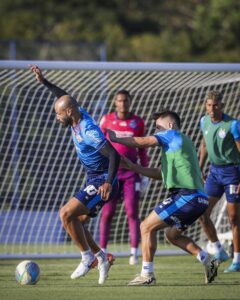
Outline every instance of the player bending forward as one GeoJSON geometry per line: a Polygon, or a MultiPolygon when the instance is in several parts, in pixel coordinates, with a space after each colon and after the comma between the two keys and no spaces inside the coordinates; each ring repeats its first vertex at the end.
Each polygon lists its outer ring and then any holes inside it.
{"type": "Polygon", "coordinates": [[[163,179],[170,193],[170,197],[162,201],[141,224],[140,228],[141,232],[142,246],[142,267],[141,274],[129,283],[129,285],[153,285],[156,281],[154,274],[154,267],[153,262],[154,256],[157,246],[156,234],[158,230],[167,228],[165,232],[167,239],[173,244],[196,257],[205,268],[205,283],[211,283],[217,275],[218,262],[203,250],[190,238],[182,234],[184,230],[201,216],[208,207],[208,199],[207,195],[203,193],[203,188],[198,160],[195,148],[192,142],[189,138],[179,131],[180,125],[180,118],[175,112],[169,111],[154,114],[157,131],[153,136],[141,137],[117,138],[114,132],[109,132],[109,136],[112,141],[131,147],[162,147],[161,170],[157,168],[147,168],[133,163],[124,157],[123,162],[125,167],[145,176],[155,179],[160,179],[162,174],[163,179]]]}
{"type": "Polygon", "coordinates": [[[84,109],[79,107],[76,100],[63,90],[47,81],[43,76],[41,70],[36,66],[32,64],[31,69],[38,81],[46,86],[57,98],[54,105],[57,121],[65,127],[70,127],[73,141],[78,156],[87,173],[86,185],[72,197],[60,210],[60,217],[64,227],[81,252],[82,259],[79,265],[71,275],[72,280],[86,275],[97,258],[98,262],[99,276],[99,284],[103,284],[108,275],[110,264],[105,253],[99,247],[93,239],[90,233],[84,226],[84,222],[91,217],[95,217],[107,201],[110,201],[117,191],[118,184],[116,176],[120,159],[119,155],[113,147],[104,136],[100,129],[89,115],[84,109]]]}

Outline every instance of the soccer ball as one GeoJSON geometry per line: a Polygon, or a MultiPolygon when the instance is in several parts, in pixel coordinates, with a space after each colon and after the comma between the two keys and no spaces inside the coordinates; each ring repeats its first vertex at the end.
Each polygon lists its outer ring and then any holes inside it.
{"type": "Polygon", "coordinates": [[[21,284],[22,285],[32,285],[36,284],[39,279],[40,275],[40,269],[37,263],[33,262],[34,261],[25,260],[18,264],[15,271],[15,275],[17,282],[21,284]]]}

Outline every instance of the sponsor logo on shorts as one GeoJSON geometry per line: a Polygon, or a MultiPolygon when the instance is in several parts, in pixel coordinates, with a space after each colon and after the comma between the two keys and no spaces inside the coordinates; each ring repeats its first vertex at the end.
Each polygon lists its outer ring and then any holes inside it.
{"type": "Polygon", "coordinates": [[[176,225],[181,226],[181,221],[179,220],[180,219],[175,216],[170,216],[170,218],[176,225]]]}
{"type": "Polygon", "coordinates": [[[198,198],[198,203],[208,205],[208,203],[209,203],[207,199],[199,197],[198,198]]]}

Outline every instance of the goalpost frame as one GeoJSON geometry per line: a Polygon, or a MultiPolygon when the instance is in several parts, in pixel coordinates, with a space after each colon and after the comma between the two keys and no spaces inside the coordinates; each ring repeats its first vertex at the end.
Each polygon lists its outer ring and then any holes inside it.
{"type": "Polygon", "coordinates": [[[1,61],[0,59],[0,68],[7,68],[24,69],[28,68],[29,64],[33,64],[37,65],[41,68],[48,70],[48,69],[65,70],[120,70],[153,71],[199,71],[203,72],[207,71],[218,72],[224,71],[233,72],[240,72],[240,63],[177,63],[173,63],[135,62],[92,62],[88,61],[84,62],[74,61],[66,61],[68,62],[60,61],[19,61],[7,60],[1,61]]]}

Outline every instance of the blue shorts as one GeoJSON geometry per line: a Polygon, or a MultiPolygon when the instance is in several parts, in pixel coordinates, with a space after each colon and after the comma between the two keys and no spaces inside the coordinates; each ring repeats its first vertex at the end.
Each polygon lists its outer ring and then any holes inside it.
{"type": "Polygon", "coordinates": [[[240,194],[237,193],[236,190],[237,185],[240,183],[240,167],[235,165],[223,166],[210,165],[210,172],[206,180],[205,185],[205,192],[209,195],[207,196],[212,196],[217,198],[221,198],[221,197],[224,193],[226,194],[226,198],[229,203],[235,203],[240,202],[240,194]]]}
{"type": "Polygon", "coordinates": [[[117,178],[115,178],[112,184],[112,191],[108,200],[109,201],[103,201],[100,194],[97,194],[98,190],[98,189],[106,180],[108,176],[107,172],[99,175],[88,175],[86,183],[83,189],[76,193],[74,197],[78,199],[82,204],[90,210],[89,216],[91,217],[95,217],[101,209],[105,203],[109,202],[117,194],[118,190],[118,182],[117,178]]]}
{"type": "Polygon", "coordinates": [[[208,199],[207,195],[198,190],[180,189],[174,189],[169,198],[160,203],[154,210],[159,215],[160,219],[170,226],[176,226],[176,228],[180,230],[184,230],[193,223],[204,213],[208,206],[208,199]]]}

